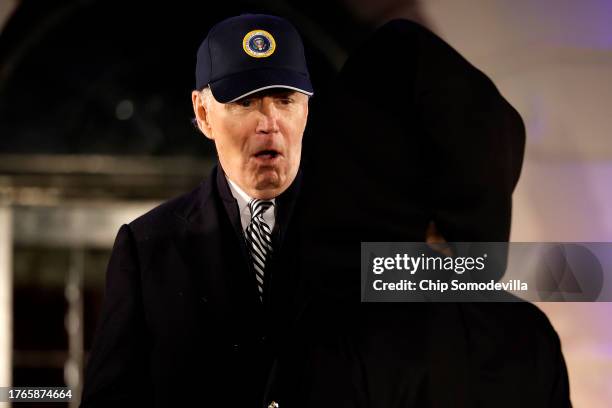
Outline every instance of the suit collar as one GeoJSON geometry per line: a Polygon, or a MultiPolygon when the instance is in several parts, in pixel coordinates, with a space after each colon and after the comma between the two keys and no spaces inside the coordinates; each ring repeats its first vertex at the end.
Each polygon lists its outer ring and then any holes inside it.
{"type": "Polygon", "coordinates": [[[207,179],[202,182],[196,191],[190,205],[178,214],[185,222],[184,230],[178,245],[188,264],[192,277],[198,288],[200,296],[205,302],[210,300],[227,312],[236,310],[236,305],[256,305],[258,301],[254,277],[250,273],[241,231],[237,205],[230,192],[221,169],[215,165],[207,179]]]}
{"type": "Polygon", "coordinates": [[[278,209],[276,221],[278,226],[278,248],[279,250],[284,241],[290,222],[298,195],[301,187],[302,177],[302,171],[300,167],[293,183],[282,194],[277,197],[277,205],[278,209]]]}
{"type": "MultiPolygon", "coordinates": [[[[223,203],[225,209],[235,233],[241,241],[243,238],[243,231],[240,219],[240,212],[238,204],[231,192],[227,179],[223,170],[219,162],[216,168],[216,173],[214,178],[217,191],[223,203]]],[[[243,255],[247,255],[244,252],[243,255]]]]}
{"type": "MultiPolygon", "coordinates": [[[[184,248],[184,253],[191,267],[194,279],[202,290],[202,297],[215,296],[204,291],[205,284],[202,271],[214,269],[219,277],[224,273],[224,266],[229,262],[220,254],[226,254],[229,247],[237,250],[244,260],[244,267],[232,272],[233,277],[251,286],[255,290],[241,293],[242,302],[258,303],[255,278],[249,271],[248,252],[244,239],[239,214],[238,204],[232,195],[221,167],[217,165],[211,171],[209,177],[200,184],[199,188],[192,192],[193,196],[182,209],[178,210],[177,215],[186,222],[183,237],[179,246],[184,248]],[[221,236],[226,237],[222,240],[230,240],[221,242],[221,236]],[[209,264],[214,260],[214,265],[209,264]]],[[[290,226],[290,222],[301,185],[302,171],[300,170],[291,186],[277,198],[278,211],[276,219],[278,228],[274,236],[275,241],[275,252],[280,251],[290,226]]],[[[234,298],[233,294],[227,293],[225,298],[234,298]]]]}
{"type": "MultiPolygon", "coordinates": [[[[275,223],[278,227],[277,243],[279,249],[286,235],[297,197],[301,188],[302,172],[300,167],[295,179],[289,187],[281,194],[274,199],[278,210],[275,223]]],[[[221,198],[235,230],[242,237],[242,226],[240,220],[239,208],[236,200],[233,196],[223,170],[219,163],[215,169],[215,173],[210,176],[216,180],[216,187],[221,198]]]]}
{"type": "Polygon", "coordinates": [[[199,187],[193,192],[194,199],[190,200],[186,207],[177,210],[177,216],[182,219],[188,224],[190,229],[197,229],[197,224],[202,222],[204,213],[207,207],[213,206],[214,196],[216,195],[221,199],[228,214],[230,221],[237,231],[241,231],[240,226],[238,208],[237,203],[230,190],[228,183],[221,166],[218,162],[212,169],[208,177],[200,183],[199,187]]]}

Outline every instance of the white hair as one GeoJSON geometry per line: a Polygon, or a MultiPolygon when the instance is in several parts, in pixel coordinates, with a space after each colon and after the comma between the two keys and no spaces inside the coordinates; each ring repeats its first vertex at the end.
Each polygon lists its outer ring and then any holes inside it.
{"type": "Polygon", "coordinates": [[[200,96],[203,104],[207,111],[209,110],[210,104],[212,100],[214,97],[211,90],[209,86],[205,86],[200,92],[200,96]]]}
{"type": "MultiPolygon", "coordinates": [[[[206,86],[206,87],[199,91],[199,92],[201,103],[208,112],[210,107],[211,103],[211,102],[214,97],[211,90],[209,86],[206,86]]],[[[198,124],[197,118],[193,117],[191,121],[195,128],[199,130],[203,133],[198,124]]]]}

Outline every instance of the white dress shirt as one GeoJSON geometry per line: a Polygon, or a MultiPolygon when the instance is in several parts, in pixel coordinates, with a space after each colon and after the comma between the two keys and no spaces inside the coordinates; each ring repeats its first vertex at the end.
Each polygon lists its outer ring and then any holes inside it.
{"type": "MultiPolygon", "coordinates": [[[[248,195],[235,183],[225,175],[229,185],[231,193],[238,203],[240,218],[243,231],[246,231],[247,226],[251,223],[251,214],[248,203],[253,199],[248,195]]],[[[276,206],[274,205],[266,210],[263,214],[264,220],[272,232],[275,224],[275,210],[276,206]]],[[[275,198],[268,200],[275,204],[275,198]]]]}

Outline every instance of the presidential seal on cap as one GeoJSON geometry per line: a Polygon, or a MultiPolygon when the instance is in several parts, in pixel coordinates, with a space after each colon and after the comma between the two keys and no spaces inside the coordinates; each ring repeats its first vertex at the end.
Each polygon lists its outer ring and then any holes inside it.
{"type": "Polygon", "coordinates": [[[264,30],[253,30],[245,35],[243,42],[243,50],[249,55],[256,58],[262,58],[270,56],[274,51],[276,46],[275,41],[271,34],[264,30]]]}
{"type": "Polygon", "coordinates": [[[207,36],[198,49],[196,67],[196,89],[200,90],[209,85],[215,100],[224,103],[233,102],[258,91],[273,88],[282,88],[291,89],[309,95],[314,94],[310,80],[301,39],[296,29],[287,20],[275,16],[259,14],[245,14],[221,21],[211,28],[207,36]]]}

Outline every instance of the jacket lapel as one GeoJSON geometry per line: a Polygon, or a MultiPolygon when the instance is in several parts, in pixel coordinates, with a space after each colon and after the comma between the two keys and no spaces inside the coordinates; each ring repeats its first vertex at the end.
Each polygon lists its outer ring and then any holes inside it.
{"type": "Polygon", "coordinates": [[[295,205],[301,187],[302,171],[300,168],[295,179],[288,189],[277,198],[277,204],[278,208],[276,224],[278,227],[277,239],[275,247],[280,251],[281,248],[284,243],[289,227],[291,224],[291,219],[295,205]]]}
{"type": "Polygon", "coordinates": [[[210,175],[201,185],[192,203],[180,216],[185,222],[184,231],[178,245],[186,261],[192,280],[197,288],[198,296],[201,301],[210,305],[210,308],[217,311],[225,318],[249,309],[257,308],[258,302],[254,280],[250,275],[242,241],[237,234],[236,228],[240,224],[235,201],[228,203],[222,197],[217,185],[219,169],[215,166],[210,175]]]}

